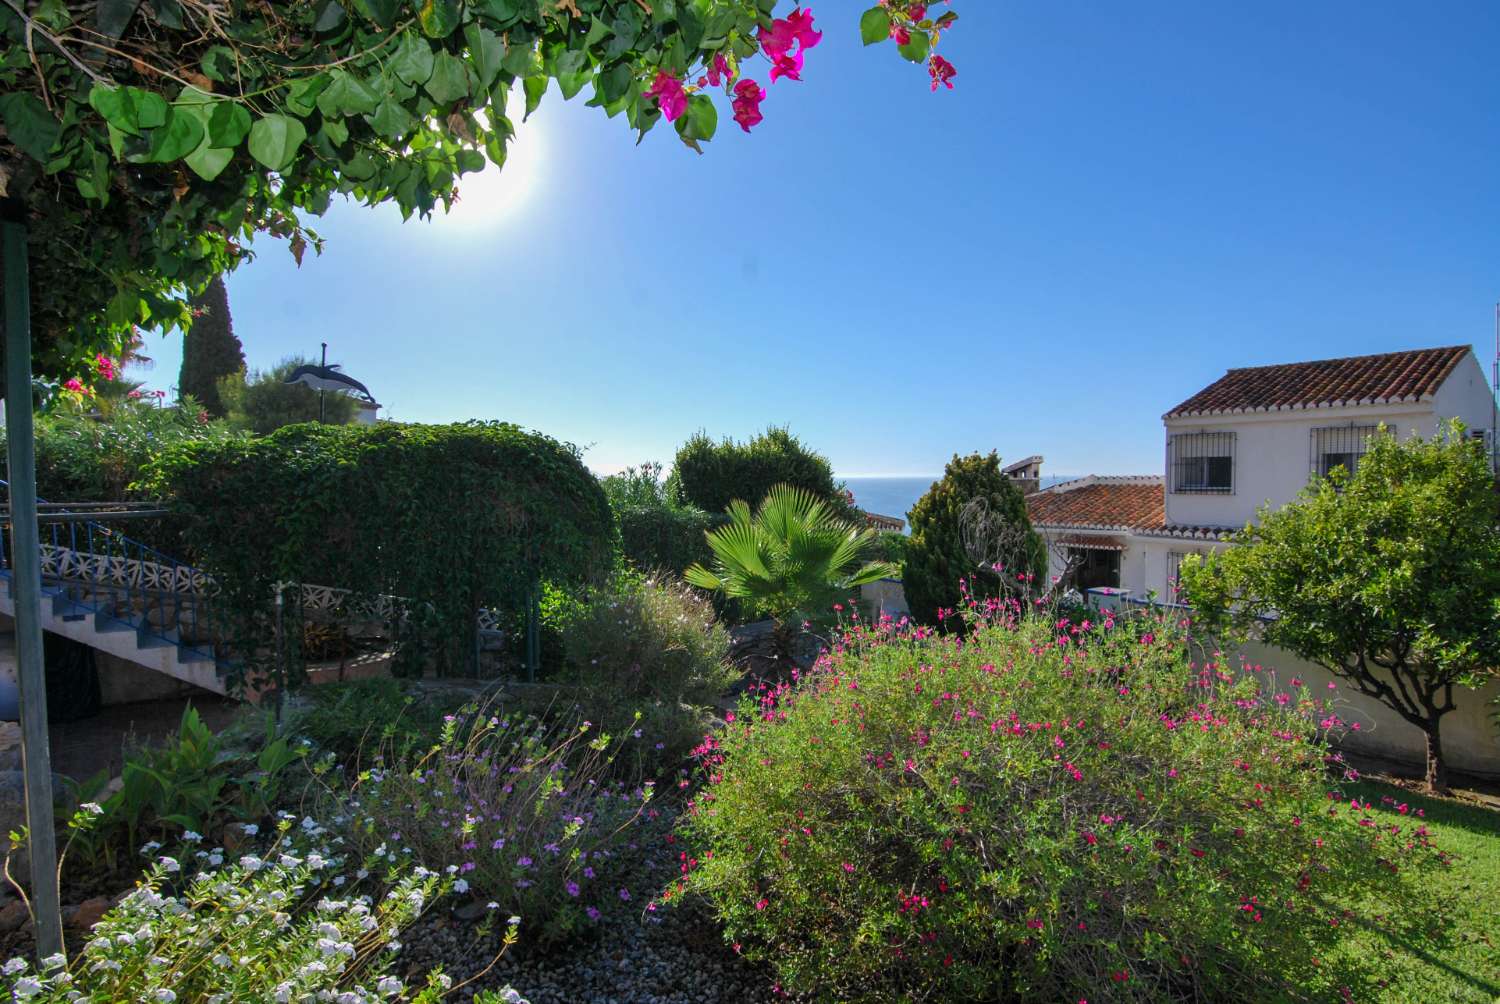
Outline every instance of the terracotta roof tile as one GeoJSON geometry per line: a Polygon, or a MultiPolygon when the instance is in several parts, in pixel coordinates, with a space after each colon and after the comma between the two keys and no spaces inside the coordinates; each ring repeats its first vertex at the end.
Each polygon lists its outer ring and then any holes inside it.
{"type": "Polygon", "coordinates": [[[1090,477],[1031,493],[1026,498],[1031,521],[1038,525],[1101,528],[1124,528],[1164,524],[1164,487],[1161,479],[1152,477],[1090,477]]]}
{"type": "Polygon", "coordinates": [[[1163,418],[1249,411],[1260,411],[1419,400],[1432,395],[1469,351],[1470,346],[1452,346],[1346,358],[1235,369],[1166,413],[1163,418]]]}

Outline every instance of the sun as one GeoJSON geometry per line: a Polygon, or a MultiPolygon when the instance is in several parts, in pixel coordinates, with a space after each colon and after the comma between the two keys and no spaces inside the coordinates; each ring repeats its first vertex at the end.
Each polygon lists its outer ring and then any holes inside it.
{"type": "Polygon", "coordinates": [[[458,199],[447,213],[434,213],[433,224],[449,229],[488,230],[522,216],[538,198],[537,183],[541,176],[546,157],[547,140],[537,118],[523,124],[524,100],[517,94],[512,94],[507,106],[507,115],[515,126],[516,133],[508,146],[508,152],[503,171],[488,162],[482,171],[463,175],[457,182],[458,199]]]}

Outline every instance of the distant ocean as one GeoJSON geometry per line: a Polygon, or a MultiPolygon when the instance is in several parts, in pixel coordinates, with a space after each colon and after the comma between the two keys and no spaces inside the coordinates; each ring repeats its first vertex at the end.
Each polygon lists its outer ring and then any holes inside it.
{"type": "MultiPolygon", "coordinates": [[[[939,475],[927,477],[852,477],[843,479],[850,490],[854,493],[856,505],[869,512],[895,517],[905,520],[909,511],[919,498],[927,492],[939,475]]],[[[1062,476],[1044,476],[1042,480],[1043,488],[1070,479],[1062,476]]]]}

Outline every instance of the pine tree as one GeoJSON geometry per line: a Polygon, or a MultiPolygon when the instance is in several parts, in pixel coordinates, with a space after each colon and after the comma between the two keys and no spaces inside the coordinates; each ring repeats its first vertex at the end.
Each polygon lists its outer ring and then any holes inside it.
{"type": "Polygon", "coordinates": [[[179,395],[193,397],[212,417],[224,417],[225,408],[218,391],[218,381],[228,375],[243,371],[246,365],[241,341],[234,335],[226,288],[221,276],[216,276],[198,297],[191,300],[195,318],[192,326],[184,338],[183,360],[178,382],[179,395]]]}

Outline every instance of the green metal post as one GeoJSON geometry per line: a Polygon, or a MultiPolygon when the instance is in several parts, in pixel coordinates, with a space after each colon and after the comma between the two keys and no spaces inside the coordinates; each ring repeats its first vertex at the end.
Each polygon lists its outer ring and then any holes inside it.
{"type": "Polygon", "coordinates": [[[31,880],[31,903],[35,918],[38,955],[43,958],[63,950],[46,701],[40,582],[40,545],[36,503],[31,374],[26,214],[24,204],[15,199],[0,200],[0,225],[3,229],[5,345],[5,415],[7,430],[16,650],[20,699],[22,750],[31,880]]]}

